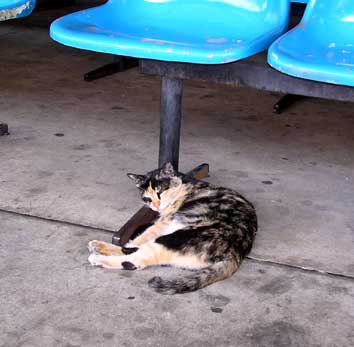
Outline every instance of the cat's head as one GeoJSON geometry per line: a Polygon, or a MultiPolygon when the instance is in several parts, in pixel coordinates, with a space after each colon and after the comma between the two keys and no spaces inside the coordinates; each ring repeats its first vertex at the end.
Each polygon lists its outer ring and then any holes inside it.
{"type": "Polygon", "coordinates": [[[175,170],[172,164],[168,162],[162,166],[162,168],[149,172],[145,175],[143,175],[128,173],[128,177],[132,179],[141,193],[142,199],[150,208],[156,211],[160,211],[172,202],[174,194],[182,184],[182,180],[179,174],[175,170]]]}

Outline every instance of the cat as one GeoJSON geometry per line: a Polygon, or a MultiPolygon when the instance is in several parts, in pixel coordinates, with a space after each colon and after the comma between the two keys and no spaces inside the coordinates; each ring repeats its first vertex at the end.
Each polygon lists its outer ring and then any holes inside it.
{"type": "Polygon", "coordinates": [[[166,163],[161,169],[155,170],[144,175],[128,174],[141,192],[142,200],[152,209],[158,212],[159,216],[155,222],[139,235],[135,235],[123,248],[107,243],[95,240],[90,242],[88,246],[90,252],[89,261],[92,265],[106,268],[131,270],[140,269],[154,265],[170,265],[196,271],[191,272],[183,277],[170,280],[154,277],[149,281],[149,286],[158,292],[164,294],[174,294],[194,291],[216,282],[230,277],[239,267],[242,261],[250,251],[257,231],[257,217],[253,205],[242,196],[231,189],[214,186],[204,181],[199,181],[175,171],[171,163],[166,163]]]}

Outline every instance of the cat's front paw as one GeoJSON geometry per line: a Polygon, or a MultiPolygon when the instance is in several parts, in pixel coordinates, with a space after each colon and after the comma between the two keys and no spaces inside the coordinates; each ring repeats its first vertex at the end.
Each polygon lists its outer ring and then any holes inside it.
{"type": "Polygon", "coordinates": [[[90,253],[103,255],[110,256],[121,256],[123,255],[121,247],[120,247],[106,242],[94,240],[88,243],[88,249],[90,253]]]}
{"type": "Polygon", "coordinates": [[[89,263],[93,266],[99,266],[108,269],[123,269],[124,267],[122,264],[122,259],[123,261],[124,257],[114,256],[108,256],[97,254],[92,253],[88,258],[89,263]]]}
{"type": "Polygon", "coordinates": [[[99,259],[97,256],[97,254],[92,253],[88,258],[88,262],[93,266],[100,266],[99,259]]]}
{"type": "Polygon", "coordinates": [[[89,252],[92,253],[96,253],[96,243],[99,241],[95,240],[93,240],[89,242],[87,247],[89,252]]]}
{"type": "Polygon", "coordinates": [[[88,262],[93,266],[98,266],[106,268],[116,268],[115,264],[113,264],[112,260],[109,258],[113,258],[115,257],[101,255],[99,254],[92,253],[88,258],[88,262]]]}

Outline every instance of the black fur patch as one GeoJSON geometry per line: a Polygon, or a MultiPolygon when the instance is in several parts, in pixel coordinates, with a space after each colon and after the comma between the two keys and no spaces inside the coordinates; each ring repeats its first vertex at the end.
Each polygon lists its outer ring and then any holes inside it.
{"type": "Polygon", "coordinates": [[[162,236],[157,238],[154,242],[161,244],[169,249],[176,250],[181,250],[193,236],[197,236],[195,232],[193,234],[193,230],[187,229],[182,229],[184,230],[179,230],[171,234],[162,236]]]}
{"type": "Polygon", "coordinates": [[[162,285],[162,278],[157,276],[156,276],[152,278],[148,281],[149,286],[152,288],[160,288],[162,285]]]}
{"type": "Polygon", "coordinates": [[[140,248],[135,247],[129,248],[122,247],[122,253],[126,255],[127,255],[131,254],[135,252],[140,248]]]}
{"type": "Polygon", "coordinates": [[[135,265],[133,263],[129,262],[125,261],[127,262],[122,262],[123,269],[126,270],[135,270],[137,269],[135,265]]]}
{"type": "Polygon", "coordinates": [[[156,239],[155,242],[161,244],[169,249],[180,251],[184,249],[186,246],[198,248],[198,245],[203,246],[203,242],[212,240],[214,236],[208,232],[212,226],[216,229],[219,225],[217,221],[214,225],[203,226],[191,228],[186,228],[175,232],[171,234],[162,236],[156,239]]]}
{"type": "Polygon", "coordinates": [[[136,238],[144,232],[146,232],[144,231],[155,223],[153,222],[149,223],[147,223],[143,225],[138,227],[134,232],[130,238],[130,240],[134,240],[136,238]]]}

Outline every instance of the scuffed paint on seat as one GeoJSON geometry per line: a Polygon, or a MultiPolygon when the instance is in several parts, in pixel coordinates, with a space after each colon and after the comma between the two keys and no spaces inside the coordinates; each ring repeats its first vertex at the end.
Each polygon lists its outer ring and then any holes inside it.
{"type": "Polygon", "coordinates": [[[8,0],[4,1],[0,1],[0,21],[3,21],[22,17],[27,16],[31,13],[35,5],[36,1],[34,0],[17,1],[11,0],[8,0]]]}
{"type": "Polygon", "coordinates": [[[270,44],[286,30],[289,13],[289,0],[158,0],[109,0],[106,4],[90,9],[77,12],[63,17],[53,22],[50,29],[50,34],[53,39],[63,44],[77,48],[132,57],[181,62],[208,64],[220,64],[235,61],[255,54],[268,48],[270,44]]]}
{"type": "Polygon", "coordinates": [[[330,0],[310,0],[307,6],[301,23],[291,31],[274,42],[271,46],[268,53],[268,61],[271,66],[282,72],[296,77],[339,85],[354,86],[354,0],[348,0],[334,1],[330,0]]]}

